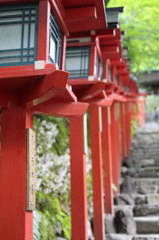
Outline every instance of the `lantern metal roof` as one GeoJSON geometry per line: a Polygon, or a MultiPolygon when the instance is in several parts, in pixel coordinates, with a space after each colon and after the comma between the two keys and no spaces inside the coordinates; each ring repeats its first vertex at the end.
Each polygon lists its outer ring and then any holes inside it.
{"type": "Polygon", "coordinates": [[[123,12],[124,11],[124,7],[116,7],[114,8],[106,8],[107,21],[109,29],[110,28],[118,28],[119,20],[119,14],[123,12]]]}

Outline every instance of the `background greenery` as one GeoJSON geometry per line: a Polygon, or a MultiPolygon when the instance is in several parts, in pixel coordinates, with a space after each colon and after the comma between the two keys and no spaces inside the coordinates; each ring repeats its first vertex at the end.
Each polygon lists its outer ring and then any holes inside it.
{"type": "Polygon", "coordinates": [[[138,1],[132,0],[110,0],[108,6],[109,7],[115,7],[124,6],[125,8],[124,12],[120,16],[121,27],[125,32],[124,42],[124,46],[128,48],[128,54],[130,61],[130,65],[132,73],[138,74],[142,72],[148,72],[159,69],[159,25],[158,21],[159,11],[159,0],[136,0],[138,1]]]}

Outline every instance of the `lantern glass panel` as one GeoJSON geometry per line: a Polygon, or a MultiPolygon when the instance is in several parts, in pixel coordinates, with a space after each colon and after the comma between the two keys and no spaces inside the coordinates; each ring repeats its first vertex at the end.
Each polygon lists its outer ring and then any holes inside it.
{"type": "Polygon", "coordinates": [[[0,11],[0,66],[22,65],[33,64],[36,59],[36,46],[37,14],[37,4],[23,4],[21,5],[13,5],[1,6],[0,11]]]}
{"type": "Polygon", "coordinates": [[[57,24],[55,19],[54,19],[53,15],[51,15],[50,20],[50,45],[49,52],[50,62],[51,62],[55,63],[60,64],[61,48],[61,41],[62,35],[60,30],[57,24]]]}
{"type": "Polygon", "coordinates": [[[66,70],[70,72],[70,78],[86,78],[88,77],[89,69],[89,60],[90,48],[86,46],[82,47],[71,47],[67,48],[66,53],[66,70]]]}

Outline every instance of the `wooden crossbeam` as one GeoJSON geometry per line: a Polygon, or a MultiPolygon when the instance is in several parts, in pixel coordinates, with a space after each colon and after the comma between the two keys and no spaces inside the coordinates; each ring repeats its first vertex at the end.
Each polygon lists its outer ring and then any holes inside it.
{"type": "Polygon", "coordinates": [[[104,90],[105,90],[105,83],[100,82],[98,83],[97,83],[93,85],[87,90],[83,93],[83,95],[80,99],[80,100],[85,101],[89,100],[98,95],[98,94],[104,90]]]}
{"type": "Polygon", "coordinates": [[[2,91],[1,89],[0,94],[0,108],[9,108],[11,100],[10,101],[10,96],[8,92],[3,91],[5,90],[2,91]]]}
{"type": "Polygon", "coordinates": [[[77,22],[81,20],[85,21],[86,20],[97,19],[97,12],[96,7],[92,7],[92,6],[90,7],[86,7],[74,8],[66,9],[66,22],[77,22]]]}
{"type": "Polygon", "coordinates": [[[39,114],[51,116],[68,117],[75,116],[79,116],[83,115],[87,111],[88,105],[87,103],[75,102],[55,102],[53,99],[45,103],[43,103],[41,104],[32,108],[32,112],[36,114],[39,114]]]}
{"type": "Polygon", "coordinates": [[[19,97],[19,103],[27,107],[31,107],[37,105],[50,99],[56,96],[66,88],[68,73],[63,71],[57,70],[51,74],[46,76],[42,79],[27,88],[23,89],[19,97]]]}

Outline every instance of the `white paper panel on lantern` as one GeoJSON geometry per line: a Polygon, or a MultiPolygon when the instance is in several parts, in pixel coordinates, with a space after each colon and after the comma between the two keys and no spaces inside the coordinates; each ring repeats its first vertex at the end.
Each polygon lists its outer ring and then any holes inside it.
{"type": "MultiPolygon", "coordinates": [[[[72,58],[67,58],[66,65],[66,69],[69,70],[77,70],[81,69],[81,58],[79,57],[70,57],[72,58]]],[[[88,63],[88,60],[87,61],[88,63]]]]}
{"type": "Polygon", "coordinates": [[[0,25],[0,50],[18,49],[22,48],[21,47],[21,34],[22,28],[21,24],[16,24],[14,25],[0,25]]]}

